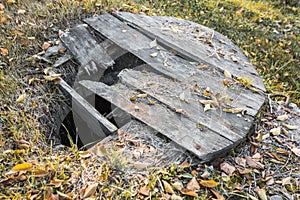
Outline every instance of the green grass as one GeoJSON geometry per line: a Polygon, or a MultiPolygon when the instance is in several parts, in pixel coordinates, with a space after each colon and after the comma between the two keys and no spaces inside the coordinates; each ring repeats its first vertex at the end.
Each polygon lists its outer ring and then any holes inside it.
{"type": "MultiPolygon", "coordinates": [[[[60,192],[78,194],[80,188],[85,185],[81,176],[87,175],[89,171],[93,172],[102,169],[102,174],[99,180],[101,184],[97,190],[98,194],[103,193],[106,198],[121,199],[128,198],[132,195],[136,195],[141,182],[134,177],[129,180],[124,180],[123,174],[111,164],[109,160],[101,162],[95,158],[87,161],[81,157],[75,147],[59,152],[53,152],[46,139],[50,131],[49,123],[46,116],[51,116],[51,111],[61,99],[56,87],[46,82],[36,82],[29,85],[28,80],[33,77],[41,78],[41,74],[33,75],[23,75],[26,73],[37,69],[41,71],[50,65],[40,61],[28,61],[27,58],[42,51],[42,43],[47,42],[54,42],[58,37],[58,30],[64,30],[71,27],[81,19],[104,11],[117,10],[124,10],[137,13],[142,12],[151,15],[169,15],[197,22],[220,32],[229,38],[242,49],[244,53],[255,66],[263,79],[269,93],[281,93],[290,95],[293,102],[300,104],[300,54],[300,8],[285,5],[279,1],[223,0],[184,1],[150,0],[133,1],[103,0],[58,0],[54,1],[48,0],[35,1],[27,0],[3,0],[4,8],[0,8],[0,43],[2,50],[2,54],[0,58],[0,163],[0,199],[21,199],[29,198],[35,195],[43,199],[49,194],[60,192]],[[15,165],[24,162],[34,163],[33,167],[24,174],[12,175],[5,174],[15,165]],[[28,95],[22,103],[17,103],[16,99],[23,93],[28,95]],[[56,187],[56,183],[50,182],[57,179],[62,180],[61,186],[56,187]]],[[[145,177],[154,188],[162,179],[167,180],[179,174],[190,173],[188,169],[183,170],[177,167],[172,173],[172,168],[159,171],[150,176],[145,177]]],[[[207,199],[213,195],[207,190],[201,189],[202,196],[198,199],[207,199]]],[[[153,192],[153,199],[162,197],[160,192],[153,192]]],[[[217,174],[212,177],[219,181],[221,175],[217,174]]],[[[184,184],[188,181],[183,178],[184,184]]]]}

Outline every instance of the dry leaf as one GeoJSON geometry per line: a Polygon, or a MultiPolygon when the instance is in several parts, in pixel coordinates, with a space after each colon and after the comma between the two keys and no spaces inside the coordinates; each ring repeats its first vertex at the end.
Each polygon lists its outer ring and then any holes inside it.
{"type": "Polygon", "coordinates": [[[246,159],[240,157],[236,157],[235,160],[236,163],[241,166],[245,167],[246,165],[246,159]]]}
{"type": "Polygon", "coordinates": [[[210,188],[213,188],[219,185],[219,183],[213,180],[200,180],[200,182],[199,182],[202,186],[210,188]]]}
{"type": "Polygon", "coordinates": [[[211,175],[210,172],[209,173],[206,169],[203,174],[199,175],[204,179],[209,179],[207,178],[211,175]]]}
{"type": "Polygon", "coordinates": [[[281,128],[279,127],[275,128],[274,128],[270,130],[270,132],[273,136],[277,136],[280,135],[281,131],[281,128]]]}
{"type": "Polygon", "coordinates": [[[149,45],[150,45],[150,48],[155,48],[157,45],[157,40],[155,39],[152,41],[151,41],[149,45]]]}
{"type": "Polygon", "coordinates": [[[164,187],[165,191],[170,194],[174,194],[175,193],[174,190],[173,190],[171,185],[166,181],[162,180],[164,187]]]}
{"type": "Polygon", "coordinates": [[[139,194],[141,194],[145,196],[149,196],[150,194],[150,188],[147,186],[143,186],[141,189],[140,187],[139,194]]]}
{"type": "Polygon", "coordinates": [[[242,108],[229,108],[231,109],[224,108],[223,111],[225,112],[237,114],[237,113],[241,113],[245,110],[242,108]]]}
{"type": "Polygon", "coordinates": [[[21,103],[25,100],[27,95],[25,94],[27,93],[24,93],[18,97],[16,101],[17,103],[21,103]]]}
{"type": "Polygon", "coordinates": [[[183,193],[183,194],[194,197],[198,197],[198,194],[194,191],[186,190],[181,192],[183,193]]]}
{"type": "Polygon", "coordinates": [[[53,81],[61,76],[61,74],[53,74],[49,76],[44,76],[44,79],[48,81],[53,81]]]}
{"type": "Polygon", "coordinates": [[[146,98],[148,96],[146,95],[148,94],[145,93],[137,95],[138,98],[146,98]]]}
{"type": "Polygon", "coordinates": [[[48,67],[43,70],[43,71],[46,76],[52,68],[53,67],[48,67]]]}
{"type": "Polygon", "coordinates": [[[183,93],[182,92],[179,96],[179,98],[181,101],[185,101],[186,99],[185,98],[185,94],[183,93]]]}
{"type": "Polygon", "coordinates": [[[58,199],[72,200],[74,198],[72,198],[68,195],[58,191],[56,191],[57,193],[61,198],[58,199]]]}
{"type": "Polygon", "coordinates": [[[200,186],[197,181],[195,177],[194,177],[188,182],[190,183],[188,183],[186,188],[189,190],[193,190],[193,191],[201,189],[200,188],[200,186]]]}
{"type": "Polygon", "coordinates": [[[95,183],[91,184],[86,188],[84,193],[83,198],[86,198],[91,196],[95,194],[98,184],[99,183],[95,183]]]}
{"type": "Polygon", "coordinates": [[[4,10],[5,8],[5,7],[1,2],[0,4],[0,10],[4,10]]]}
{"type": "Polygon", "coordinates": [[[175,194],[172,194],[171,199],[172,200],[182,200],[182,197],[179,196],[175,194]]]}
{"type": "Polygon", "coordinates": [[[290,183],[292,179],[291,177],[285,177],[287,178],[283,178],[281,182],[282,182],[282,185],[285,185],[290,184],[290,183]]]}
{"type": "Polygon", "coordinates": [[[205,104],[204,108],[204,112],[205,112],[212,109],[210,104],[205,104]]]}
{"type": "Polygon", "coordinates": [[[232,175],[236,169],[235,167],[231,165],[226,162],[224,162],[220,164],[220,166],[221,170],[225,172],[228,176],[232,176],[232,175]]]}
{"type": "Polygon", "coordinates": [[[288,119],[288,115],[284,114],[284,115],[279,116],[275,119],[279,121],[284,121],[288,119]]]}
{"type": "Polygon", "coordinates": [[[56,188],[60,187],[64,181],[65,180],[55,179],[55,178],[50,181],[50,185],[55,187],[56,188]]]}
{"type": "Polygon", "coordinates": [[[158,53],[156,52],[153,53],[149,55],[154,58],[155,57],[157,57],[158,53]]]}
{"type": "Polygon", "coordinates": [[[20,14],[25,14],[27,12],[23,9],[18,9],[17,13],[20,14]]]}
{"type": "Polygon", "coordinates": [[[32,168],[32,164],[30,163],[21,163],[23,164],[18,164],[14,166],[11,170],[13,172],[25,171],[31,169],[32,168]]]}
{"type": "Polygon", "coordinates": [[[216,196],[217,200],[225,200],[225,198],[215,190],[213,189],[209,190],[216,196]]]}
{"type": "Polygon", "coordinates": [[[257,192],[257,193],[260,199],[263,200],[268,200],[265,189],[259,189],[258,187],[257,192]]]}
{"type": "Polygon", "coordinates": [[[233,62],[237,62],[238,61],[236,57],[233,55],[230,56],[233,62]]]}
{"type": "Polygon", "coordinates": [[[282,125],[286,128],[290,130],[295,130],[299,127],[296,126],[283,123],[282,125]]]}
{"type": "Polygon", "coordinates": [[[300,157],[300,149],[295,147],[294,146],[291,150],[296,156],[300,157]]]}
{"type": "Polygon", "coordinates": [[[250,156],[245,156],[247,163],[250,167],[257,169],[264,169],[264,165],[261,163],[252,159],[250,156]]]}
{"type": "Polygon", "coordinates": [[[226,70],[224,70],[224,74],[226,78],[232,78],[232,76],[230,72],[226,70]]]}
{"type": "Polygon", "coordinates": [[[51,44],[47,42],[44,42],[42,46],[42,48],[45,52],[51,45],[51,44]]]}
{"type": "Polygon", "coordinates": [[[179,191],[181,191],[183,189],[183,185],[181,181],[176,181],[176,182],[172,184],[173,188],[179,191]]]}
{"type": "Polygon", "coordinates": [[[1,55],[4,56],[8,55],[8,49],[4,48],[1,48],[1,55]]]}

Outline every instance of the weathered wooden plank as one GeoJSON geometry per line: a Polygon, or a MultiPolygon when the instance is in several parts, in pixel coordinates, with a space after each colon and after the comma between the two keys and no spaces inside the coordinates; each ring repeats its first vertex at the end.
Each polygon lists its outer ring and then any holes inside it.
{"type": "Polygon", "coordinates": [[[225,152],[233,147],[234,143],[227,139],[208,129],[209,130],[204,131],[197,127],[197,124],[186,117],[174,112],[162,105],[157,104],[152,106],[142,102],[133,103],[129,100],[133,91],[128,89],[127,87],[121,84],[117,84],[113,86],[108,86],[102,83],[84,80],[79,82],[82,86],[86,88],[105,99],[126,112],[130,114],[135,118],[143,122],[172,140],[176,143],[197,155],[201,159],[208,161],[225,152]]]}
{"type": "MultiPolygon", "coordinates": [[[[173,55],[169,52],[161,47],[158,47],[159,51],[150,47],[150,39],[140,34],[139,33],[113,17],[107,14],[108,15],[102,15],[96,18],[91,18],[84,20],[90,25],[102,34],[123,48],[128,50],[146,62],[152,67],[161,72],[164,73],[166,69],[168,70],[172,68],[173,74],[169,75],[168,72],[168,77],[185,82],[201,81],[206,83],[206,87],[212,88],[217,92],[224,89],[222,82],[226,77],[222,73],[218,75],[212,70],[201,71],[196,65],[178,57],[173,55]],[[158,51],[157,57],[152,58],[149,56],[151,49],[153,53],[158,51]]],[[[247,107],[247,109],[251,115],[255,116],[261,107],[264,101],[264,97],[260,94],[248,91],[244,88],[239,87],[238,90],[246,90],[239,93],[228,90],[230,97],[232,97],[234,101],[235,107],[247,107]]]]}
{"type": "Polygon", "coordinates": [[[114,17],[108,14],[103,14],[98,17],[85,19],[84,21],[106,37],[122,48],[127,50],[142,60],[147,63],[158,72],[170,78],[182,81],[188,78],[189,74],[186,70],[187,67],[183,67],[179,60],[173,55],[163,48],[159,49],[150,47],[151,40],[147,37],[141,34],[137,31],[127,26],[123,23],[114,17]]]}
{"type": "Polygon", "coordinates": [[[79,123],[77,129],[78,127],[78,132],[83,144],[89,144],[104,138],[108,135],[117,132],[117,127],[115,126],[103,116],[92,106],[81,96],[63,80],[61,78],[60,83],[60,87],[72,97],[72,108],[73,114],[83,120],[85,124],[79,123]]]}
{"type": "Polygon", "coordinates": [[[60,38],[65,45],[70,51],[74,56],[75,59],[79,62],[81,66],[80,70],[82,75],[85,74],[88,78],[93,76],[98,77],[102,76],[106,69],[114,64],[114,62],[111,58],[106,52],[104,48],[95,40],[84,25],[79,25],[69,31],[71,32],[64,33],[60,38]]]}
{"type": "Polygon", "coordinates": [[[136,29],[145,34],[152,39],[157,38],[158,43],[165,47],[171,48],[184,58],[195,61],[204,63],[222,71],[226,70],[236,77],[248,78],[252,80],[254,86],[263,91],[266,91],[262,80],[256,71],[254,66],[250,64],[248,60],[239,52],[239,48],[234,45],[225,37],[211,29],[207,28],[195,23],[180,19],[170,18],[156,18],[144,15],[138,15],[130,13],[123,12],[119,13],[114,13],[114,15],[133,25],[136,29]],[[210,33],[208,37],[203,36],[206,31],[210,33]],[[228,44],[231,44],[232,49],[228,50],[228,44]],[[204,33],[200,31],[204,29],[204,33]],[[219,54],[221,51],[224,53],[219,54]]]}
{"type": "Polygon", "coordinates": [[[119,76],[122,83],[140,90],[153,97],[158,101],[166,105],[174,111],[182,109],[183,111],[181,114],[189,118],[196,123],[201,124],[204,129],[208,128],[226,138],[235,142],[244,139],[249,131],[254,118],[249,116],[238,116],[235,114],[222,112],[222,105],[216,110],[211,110],[204,113],[203,107],[198,100],[205,99],[191,91],[192,85],[175,82],[153,73],[144,73],[133,70],[127,70],[121,72],[119,76]],[[185,96],[180,98],[181,95],[185,96]]]}

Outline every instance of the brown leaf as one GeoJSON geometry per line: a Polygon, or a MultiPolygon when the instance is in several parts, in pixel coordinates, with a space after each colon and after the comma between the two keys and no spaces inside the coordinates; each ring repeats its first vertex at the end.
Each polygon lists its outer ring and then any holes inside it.
{"type": "Polygon", "coordinates": [[[42,48],[45,52],[51,45],[51,44],[47,42],[44,42],[42,46],[42,48]]]}
{"type": "Polygon", "coordinates": [[[139,193],[140,194],[144,195],[145,196],[149,196],[150,194],[150,188],[148,186],[144,186],[140,188],[139,193]]]}
{"type": "Polygon", "coordinates": [[[276,127],[278,128],[274,128],[270,130],[270,134],[271,132],[273,136],[277,136],[280,135],[281,129],[280,127],[276,127]]]}
{"type": "Polygon", "coordinates": [[[282,125],[286,128],[290,130],[296,130],[298,127],[294,125],[291,125],[283,123],[282,125]]]}
{"type": "Polygon", "coordinates": [[[56,81],[54,80],[58,78],[62,75],[60,74],[53,74],[49,76],[44,76],[44,79],[48,81],[56,81]]]}
{"type": "Polygon", "coordinates": [[[236,157],[235,160],[236,163],[241,166],[245,167],[246,165],[246,159],[240,157],[236,157]]]}
{"type": "Polygon", "coordinates": [[[175,194],[172,194],[171,199],[172,200],[182,200],[182,197],[179,196],[175,194]]]}
{"type": "Polygon", "coordinates": [[[72,198],[68,195],[61,192],[57,191],[57,194],[60,196],[58,197],[62,197],[58,199],[72,200],[72,198]]]}
{"type": "Polygon", "coordinates": [[[231,165],[226,162],[224,162],[220,164],[220,166],[221,170],[225,172],[228,176],[232,176],[232,175],[236,169],[235,167],[231,165]]]}
{"type": "Polygon", "coordinates": [[[219,185],[219,183],[213,180],[200,180],[200,182],[199,182],[202,186],[210,188],[213,188],[219,185]]]}
{"type": "Polygon", "coordinates": [[[216,196],[217,200],[225,200],[225,198],[215,190],[213,189],[209,190],[216,196]]]}
{"type": "Polygon", "coordinates": [[[164,187],[165,191],[170,194],[174,194],[175,193],[174,190],[173,190],[171,185],[166,181],[162,180],[164,187]]]}
{"type": "Polygon", "coordinates": [[[258,188],[257,191],[257,193],[260,199],[263,200],[267,200],[268,199],[266,193],[265,189],[262,189],[258,188]]]}
{"type": "Polygon", "coordinates": [[[54,178],[54,179],[51,180],[49,185],[54,186],[56,188],[60,187],[64,181],[65,180],[62,180],[54,178]]]}
{"type": "Polygon", "coordinates": [[[257,169],[264,169],[264,165],[261,163],[252,159],[250,156],[245,156],[247,164],[251,167],[257,169]]]}
{"type": "Polygon", "coordinates": [[[181,192],[183,193],[183,194],[194,197],[198,197],[198,195],[195,191],[185,190],[181,192]]]}
{"type": "Polygon", "coordinates": [[[1,55],[4,56],[8,55],[9,51],[8,53],[8,49],[4,48],[1,48],[1,55]]]}
{"type": "Polygon", "coordinates": [[[276,120],[280,121],[284,121],[288,119],[288,115],[284,114],[285,115],[281,115],[276,118],[276,120]]]}
{"type": "Polygon", "coordinates": [[[0,10],[4,10],[5,8],[5,7],[1,2],[0,4],[0,10]]]}
{"type": "Polygon", "coordinates": [[[99,183],[95,183],[88,185],[88,186],[85,190],[83,197],[83,198],[87,198],[95,194],[98,184],[99,183]]]}
{"type": "Polygon", "coordinates": [[[187,185],[187,189],[189,190],[193,190],[193,191],[201,189],[200,188],[200,186],[197,181],[195,177],[193,177],[189,182],[187,185]]]}
{"type": "Polygon", "coordinates": [[[27,93],[24,93],[18,97],[16,101],[17,103],[21,103],[25,100],[27,95],[25,94],[27,93]]]}

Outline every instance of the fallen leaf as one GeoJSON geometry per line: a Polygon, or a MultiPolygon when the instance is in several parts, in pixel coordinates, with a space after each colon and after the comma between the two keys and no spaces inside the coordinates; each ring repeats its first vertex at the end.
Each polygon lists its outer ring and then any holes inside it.
{"type": "Polygon", "coordinates": [[[51,44],[47,42],[44,42],[42,46],[42,48],[45,52],[51,45],[51,44]]]}
{"type": "Polygon", "coordinates": [[[263,200],[268,200],[266,193],[266,191],[267,190],[258,188],[257,191],[257,193],[260,199],[263,200]]]}
{"type": "Polygon", "coordinates": [[[294,125],[291,125],[283,123],[282,125],[286,128],[290,130],[296,130],[298,127],[294,125]]]}
{"type": "Polygon", "coordinates": [[[276,120],[280,121],[284,121],[288,119],[288,115],[284,114],[285,115],[281,115],[276,118],[276,120]]]}
{"type": "Polygon", "coordinates": [[[151,41],[149,45],[150,45],[150,48],[155,48],[157,45],[157,40],[155,39],[152,41],[151,41]]]}
{"type": "Polygon", "coordinates": [[[146,98],[148,95],[145,93],[137,95],[138,98],[146,98]]]}
{"type": "Polygon", "coordinates": [[[58,191],[56,191],[57,193],[61,198],[58,199],[72,200],[74,198],[72,198],[68,195],[58,191]]]}
{"type": "Polygon", "coordinates": [[[186,188],[189,190],[193,190],[193,191],[201,189],[200,188],[200,186],[197,181],[195,177],[194,177],[188,182],[190,183],[188,183],[186,188]]]}
{"type": "Polygon", "coordinates": [[[83,198],[87,198],[95,194],[98,184],[99,183],[95,183],[88,185],[88,186],[85,190],[83,197],[83,198]]]}
{"type": "Polygon", "coordinates": [[[229,108],[231,109],[224,108],[223,111],[229,113],[238,114],[236,113],[241,113],[245,110],[242,108],[229,108]]]}
{"type": "Polygon", "coordinates": [[[281,182],[282,182],[282,185],[285,185],[290,184],[290,183],[292,179],[291,177],[285,177],[287,178],[283,178],[281,182]]]}
{"type": "Polygon", "coordinates": [[[204,108],[204,112],[205,112],[212,109],[211,105],[209,104],[205,104],[204,108]]]}
{"type": "Polygon", "coordinates": [[[175,193],[174,190],[173,190],[171,185],[166,181],[162,180],[164,187],[165,191],[170,194],[174,194],[175,193]]]}
{"type": "Polygon", "coordinates": [[[145,196],[149,196],[150,194],[150,188],[148,186],[144,186],[140,188],[139,193],[140,194],[144,195],[145,196]]]}
{"type": "Polygon", "coordinates": [[[17,13],[20,14],[25,14],[27,12],[23,9],[18,9],[17,13]]]}
{"type": "Polygon", "coordinates": [[[195,191],[185,190],[181,192],[183,193],[183,194],[194,197],[198,197],[198,195],[195,191]]]}
{"type": "Polygon", "coordinates": [[[203,174],[199,175],[204,179],[208,179],[211,174],[210,175],[210,171],[209,173],[206,169],[203,174]]]}
{"type": "Polygon", "coordinates": [[[270,132],[273,136],[277,136],[280,135],[281,131],[281,128],[279,127],[275,128],[274,128],[270,130],[270,132]]]}
{"type": "Polygon", "coordinates": [[[296,156],[300,157],[300,149],[295,147],[294,146],[291,150],[296,156]]]}
{"type": "Polygon", "coordinates": [[[213,180],[200,180],[199,182],[202,186],[210,188],[213,188],[219,185],[219,183],[213,180]]]}
{"type": "Polygon", "coordinates": [[[172,200],[182,200],[182,197],[179,196],[175,194],[172,194],[171,199],[172,200]]]}
{"type": "Polygon", "coordinates": [[[1,2],[0,4],[0,10],[4,10],[5,8],[5,7],[1,2]]]}
{"type": "Polygon", "coordinates": [[[245,167],[246,165],[246,159],[240,157],[236,157],[235,160],[236,163],[241,166],[245,167]]]}
{"type": "Polygon", "coordinates": [[[218,200],[225,200],[225,198],[215,190],[213,189],[209,190],[214,194],[217,199],[218,200]]]}
{"type": "Polygon", "coordinates": [[[24,93],[18,97],[16,101],[17,103],[21,103],[25,100],[27,95],[25,94],[27,93],[24,93]]]}
{"type": "Polygon", "coordinates": [[[232,175],[236,169],[235,167],[231,165],[226,162],[224,162],[220,164],[220,166],[221,170],[225,172],[228,176],[232,176],[232,175]]]}
{"type": "Polygon", "coordinates": [[[230,72],[226,70],[224,70],[224,74],[226,78],[232,78],[232,76],[230,72]]]}
{"type": "Polygon", "coordinates": [[[11,170],[13,172],[25,171],[32,168],[32,164],[30,163],[21,163],[23,164],[18,164],[14,166],[11,170]]]}
{"type": "Polygon", "coordinates": [[[9,51],[8,53],[8,49],[4,48],[1,48],[1,55],[4,56],[8,55],[9,51]]]}
{"type": "Polygon", "coordinates": [[[246,161],[249,166],[256,169],[264,169],[264,165],[261,163],[252,159],[250,156],[245,156],[246,161]]]}
{"type": "Polygon", "coordinates": [[[236,57],[233,55],[230,56],[233,62],[237,62],[238,61],[236,57]]]}
{"type": "Polygon", "coordinates": [[[172,186],[173,188],[179,191],[181,191],[183,189],[183,185],[181,181],[177,181],[173,183],[172,186]]]}
{"type": "Polygon", "coordinates": [[[44,79],[48,81],[53,81],[61,76],[61,74],[53,74],[49,76],[44,76],[44,79]]]}
{"type": "Polygon", "coordinates": [[[48,67],[43,70],[43,71],[46,76],[52,68],[53,67],[48,67]]]}
{"type": "Polygon", "coordinates": [[[64,181],[65,180],[55,179],[55,178],[50,181],[50,185],[55,187],[56,188],[60,187],[64,181]]]}
{"type": "Polygon", "coordinates": [[[149,55],[152,57],[152,58],[157,57],[158,53],[156,52],[153,53],[149,55]]]}

